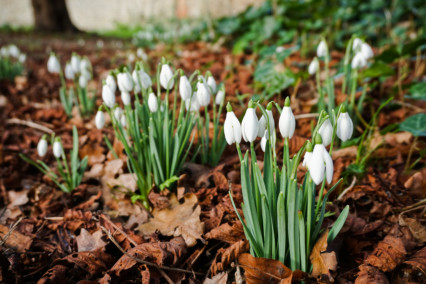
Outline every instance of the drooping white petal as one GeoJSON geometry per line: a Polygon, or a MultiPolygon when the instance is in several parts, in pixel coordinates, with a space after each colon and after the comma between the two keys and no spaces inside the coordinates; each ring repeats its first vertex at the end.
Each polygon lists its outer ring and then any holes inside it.
{"type": "Polygon", "coordinates": [[[113,92],[112,92],[110,87],[109,86],[105,84],[102,88],[102,98],[106,106],[110,107],[108,108],[113,108],[113,107],[115,103],[115,96],[113,92]]]}
{"type": "Polygon", "coordinates": [[[216,95],[215,101],[216,105],[220,105],[224,100],[225,96],[225,92],[223,90],[219,90],[217,94],[216,95]]]}
{"type": "Polygon", "coordinates": [[[317,71],[319,67],[319,63],[317,59],[316,61],[315,59],[309,64],[308,69],[308,73],[311,75],[315,74],[317,71]]]}
{"type": "Polygon", "coordinates": [[[152,112],[156,112],[158,109],[158,101],[157,97],[154,93],[150,93],[148,99],[148,106],[150,111],[152,112]]]}
{"type": "Polygon", "coordinates": [[[356,38],[353,40],[352,49],[355,53],[356,52],[360,51],[361,47],[361,46],[363,42],[361,39],[357,38],[356,38]]]}
{"type": "Polygon", "coordinates": [[[304,156],[304,160],[303,160],[302,164],[304,167],[308,167],[310,159],[311,159],[313,152],[306,152],[304,156]]]}
{"type": "Polygon", "coordinates": [[[98,129],[102,129],[104,127],[105,121],[104,113],[102,111],[98,111],[95,117],[95,124],[97,128],[98,129]]]}
{"type": "Polygon", "coordinates": [[[65,77],[66,79],[70,80],[74,80],[75,76],[74,72],[73,71],[70,63],[68,61],[65,66],[65,71],[64,69],[65,77]]]}
{"type": "Polygon", "coordinates": [[[87,87],[87,83],[88,83],[87,77],[85,77],[82,73],[79,77],[79,86],[84,89],[85,88],[87,87]]]}
{"type": "Polygon", "coordinates": [[[207,80],[207,84],[210,89],[211,93],[214,94],[216,93],[216,87],[217,89],[215,78],[214,80],[213,76],[209,76],[207,80]]]}
{"type": "Polygon", "coordinates": [[[326,175],[326,179],[328,184],[332,183],[333,173],[334,168],[332,159],[328,152],[324,147],[323,149],[323,158],[325,163],[326,175]]]}
{"type": "Polygon", "coordinates": [[[259,129],[259,122],[254,108],[248,108],[242,122],[242,133],[243,137],[246,142],[252,142],[256,139],[259,129]]]}
{"type": "Polygon", "coordinates": [[[360,51],[364,56],[364,58],[369,59],[373,57],[374,55],[373,51],[371,47],[371,46],[364,42],[364,43],[361,44],[361,51],[360,51]]]}
{"type": "Polygon", "coordinates": [[[169,65],[167,64],[163,64],[161,68],[160,75],[160,83],[163,88],[167,90],[169,90],[173,88],[174,82],[173,73],[169,65]]]}
{"type": "Polygon", "coordinates": [[[367,60],[364,55],[360,52],[359,52],[357,53],[356,53],[352,60],[351,65],[352,68],[354,69],[363,68],[367,66],[367,60]]]}
{"type": "Polygon", "coordinates": [[[123,109],[119,107],[116,107],[114,110],[114,118],[118,121],[120,121],[121,117],[123,114],[123,109]]]}
{"type": "Polygon", "coordinates": [[[317,48],[317,56],[319,57],[323,57],[327,55],[327,45],[325,41],[323,40],[322,39],[317,48]]]}
{"type": "Polygon", "coordinates": [[[183,101],[189,100],[192,94],[192,88],[190,83],[186,75],[184,75],[180,77],[179,86],[179,92],[181,97],[183,101]]]}
{"type": "Polygon", "coordinates": [[[324,146],[329,146],[332,140],[333,130],[333,128],[329,119],[327,119],[321,126],[318,131],[318,132],[321,136],[323,143],[324,146]]]}
{"type": "Polygon", "coordinates": [[[282,110],[279,121],[279,126],[280,132],[284,139],[285,138],[292,138],[293,135],[295,130],[295,118],[292,111],[290,107],[285,106],[282,110]]]}
{"type": "Polygon", "coordinates": [[[37,146],[37,150],[38,154],[40,157],[44,157],[46,155],[48,146],[46,139],[42,138],[39,142],[37,146]]]}
{"type": "Polygon", "coordinates": [[[131,100],[130,94],[126,91],[122,91],[121,94],[121,98],[124,105],[129,105],[131,100]]]}
{"type": "Polygon", "coordinates": [[[192,111],[194,112],[199,111],[200,107],[200,105],[197,99],[195,94],[194,94],[191,99],[186,100],[185,102],[186,110],[188,111],[192,111]]]}
{"type": "Polygon", "coordinates": [[[325,147],[321,144],[316,144],[313,151],[311,156],[308,162],[308,167],[311,177],[313,181],[316,185],[320,184],[323,181],[324,177],[325,168],[323,151],[325,147]]]}
{"type": "Polygon", "coordinates": [[[264,116],[262,116],[259,120],[259,127],[257,136],[260,137],[264,137],[265,133],[266,125],[266,120],[264,116]]]}
{"type": "Polygon", "coordinates": [[[353,133],[353,123],[348,113],[346,111],[345,113],[341,113],[338,119],[337,124],[337,129],[336,133],[339,138],[344,142],[351,138],[351,137],[353,133]]]}
{"type": "Polygon", "coordinates": [[[206,106],[209,104],[210,100],[210,91],[207,89],[209,88],[207,84],[204,82],[198,82],[197,85],[197,92],[196,94],[198,102],[200,105],[201,106],[206,106]]]}
{"type": "Polygon", "coordinates": [[[52,53],[49,57],[47,64],[47,68],[49,73],[60,73],[60,64],[58,58],[53,54],[52,53]]]}
{"type": "Polygon", "coordinates": [[[227,112],[226,117],[224,124],[224,130],[225,138],[228,144],[230,145],[235,142],[240,143],[241,141],[242,132],[240,123],[238,119],[233,112],[227,112]]]}
{"type": "Polygon", "coordinates": [[[80,68],[80,57],[78,55],[74,54],[71,57],[70,63],[73,71],[75,73],[79,73],[81,71],[80,68]]]}
{"type": "Polygon", "coordinates": [[[53,145],[53,153],[56,158],[60,158],[62,155],[62,151],[63,151],[61,142],[59,141],[55,141],[53,145]]]}
{"type": "Polygon", "coordinates": [[[119,90],[122,92],[131,92],[133,89],[133,79],[129,72],[122,72],[117,75],[117,79],[119,90]]]}
{"type": "Polygon", "coordinates": [[[110,88],[113,94],[115,94],[116,90],[117,87],[116,82],[114,78],[114,75],[113,77],[110,73],[110,75],[108,75],[105,82],[106,82],[106,86],[107,84],[110,88]]]}

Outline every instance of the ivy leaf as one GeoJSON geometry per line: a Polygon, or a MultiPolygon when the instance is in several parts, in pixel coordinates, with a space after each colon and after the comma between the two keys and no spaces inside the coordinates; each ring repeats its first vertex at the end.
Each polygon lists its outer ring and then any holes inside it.
{"type": "Polygon", "coordinates": [[[421,113],[409,117],[403,122],[401,123],[399,127],[401,130],[410,132],[415,136],[426,136],[426,113],[421,113]]]}
{"type": "Polygon", "coordinates": [[[426,82],[422,82],[412,85],[410,88],[410,95],[405,96],[412,99],[426,100],[426,82]]]}

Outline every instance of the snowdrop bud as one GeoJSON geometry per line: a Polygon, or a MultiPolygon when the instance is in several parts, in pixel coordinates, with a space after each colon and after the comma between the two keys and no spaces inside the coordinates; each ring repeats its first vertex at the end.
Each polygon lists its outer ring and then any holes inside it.
{"type": "Polygon", "coordinates": [[[146,54],[142,48],[138,48],[136,54],[136,55],[144,61],[146,61],[148,59],[146,54]]]}
{"type": "Polygon", "coordinates": [[[200,80],[197,84],[197,92],[196,94],[198,102],[200,106],[206,106],[209,104],[210,100],[210,91],[207,89],[209,88],[207,84],[202,80],[200,80]]]}
{"type": "MultiPolygon", "coordinates": [[[[259,128],[258,135],[259,137],[263,137],[264,136],[266,131],[268,131],[267,124],[267,120],[264,115],[263,115],[259,121],[259,128]]],[[[268,115],[269,119],[269,128],[271,131],[274,130],[275,126],[275,121],[274,123],[273,115],[271,110],[272,106],[272,103],[269,103],[266,111],[268,115]]]]}
{"type": "Polygon", "coordinates": [[[256,114],[254,102],[250,101],[246,112],[241,125],[243,139],[247,142],[253,142],[256,138],[259,131],[259,122],[256,114]]]}
{"type": "Polygon", "coordinates": [[[344,142],[351,138],[351,137],[353,133],[353,123],[351,119],[344,106],[342,106],[342,108],[341,112],[337,121],[337,128],[336,133],[339,138],[344,142]]]}
{"type": "MultiPolygon", "coordinates": [[[[263,152],[265,152],[266,146],[266,144],[270,137],[269,132],[266,130],[264,135],[261,140],[261,148],[263,152]]],[[[271,136],[271,145],[274,145],[276,140],[276,135],[274,129],[271,136]]]]}
{"type": "Polygon", "coordinates": [[[128,60],[131,64],[132,63],[135,61],[135,54],[131,53],[128,55],[128,60]]]}
{"type": "Polygon", "coordinates": [[[51,53],[51,54],[48,60],[47,65],[48,72],[53,73],[60,73],[60,64],[58,59],[54,53],[51,53]]]}
{"type": "Polygon", "coordinates": [[[48,145],[47,142],[45,134],[40,140],[37,146],[37,150],[38,154],[40,157],[44,157],[47,152],[48,145]]]}
{"type": "Polygon", "coordinates": [[[321,41],[318,46],[317,49],[317,56],[320,57],[325,57],[327,54],[328,49],[327,44],[325,41],[326,40],[321,40],[321,41]]]}
{"type": "Polygon", "coordinates": [[[26,54],[23,54],[23,53],[19,55],[18,60],[22,65],[26,60],[26,54]]]}
{"type": "Polygon", "coordinates": [[[241,125],[238,119],[235,115],[229,102],[228,103],[227,108],[227,112],[224,124],[224,130],[225,138],[228,144],[230,145],[234,143],[235,142],[239,144],[241,141],[242,136],[242,132],[241,125]]]}
{"type": "Polygon", "coordinates": [[[63,151],[61,142],[59,138],[55,139],[55,141],[53,145],[53,153],[56,158],[60,158],[62,155],[62,153],[63,151]]]}
{"type": "Polygon", "coordinates": [[[160,75],[160,83],[161,85],[164,89],[169,90],[173,88],[174,82],[173,72],[168,64],[163,64],[161,68],[160,75]]]}
{"type": "Polygon", "coordinates": [[[285,101],[285,104],[282,110],[279,120],[279,126],[280,132],[284,139],[285,138],[292,138],[293,135],[295,130],[295,118],[292,111],[290,107],[290,101],[288,97],[287,97],[285,101]]]}
{"type": "Polygon", "coordinates": [[[113,94],[115,94],[117,86],[116,87],[116,83],[113,75],[109,74],[106,79],[106,86],[107,84],[110,88],[113,94]]]}
{"type": "Polygon", "coordinates": [[[151,87],[152,83],[151,79],[147,73],[142,70],[134,70],[132,74],[132,77],[135,85],[135,91],[138,92],[139,92],[141,88],[143,89],[147,89],[151,87]],[[139,90],[136,91],[136,88],[137,89],[139,90]]]}
{"type": "Polygon", "coordinates": [[[105,122],[105,118],[104,113],[100,110],[99,109],[95,117],[95,124],[97,128],[98,129],[102,129],[104,126],[105,122]]]}
{"type": "Polygon", "coordinates": [[[116,107],[114,110],[114,118],[118,121],[120,120],[122,115],[123,115],[123,109],[119,108],[121,107],[116,107]]]}
{"type": "Polygon", "coordinates": [[[312,179],[317,186],[319,184],[323,181],[325,173],[327,183],[331,183],[333,175],[333,163],[331,158],[329,154],[322,143],[322,140],[319,134],[315,138],[315,144],[312,155],[308,161],[308,168],[312,179]]]}
{"type": "Polygon", "coordinates": [[[186,109],[187,111],[191,111],[196,112],[194,111],[199,111],[200,107],[201,107],[197,99],[195,94],[194,94],[191,99],[186,100],[185,103],[186,109]]]}
{"type": "Polygon", "coordinates": [[[213,76],[208,76],[207,80],[207,84],[209,87],[212,94],[215,94],[216,92],[217,87],[215,79],[214,80],[213,76]]]}
{"type": "Polygon", "coordinates": [[[64,69],[65,77],[65,78],[69,80],[73,80],[75,79],[75,75],[72,68],[70,63],[68,61],[65,66],[65,71],[64,69]]]}
{"type": "Polygon", "coordinates": [[[308,73],[311,75],[315,74],[317,71],[319,67],[319,63],[317,58],[314,58],[310,64],[309,63],[308,69],[308,73]]]}
{"type": "Polygon", "coordinates": [[[120,118],[121,125],[124,127],[126,127],[127,126],[127,122],[126,117],[123,113],[120,118]]]}
{"type": "Polygon", "coordinates": [[[352,49],[355,53],[356,52],[360,51],[361,47],[361,46],[363,42],[361,39],[357,38],[356,38],[353,40],[352,49]]]}
{"type": "Polygon", "coordinates": [[[106,84],[104,84],[102,90],[102,98],[106,106],[110,107],[108,108],[113,108],[113,107],[115,103],[115,95],[112,91],[110,87],[106,84]]]}
{"type": "Polygon", "coordinates": [[[183,100],[185,101],[190,99],[192,92],[192,88],[190,83],[186,75],[182,75],[180,78],[179,85],[179,92],[182,99],[183,100]]]}
{"type": "Polygon", "coordinates": [[[80,70],[81,72],[86,71],[88,71],[90,74],[90,70],[92,69],[90,61],[87,57],[85,57],[81,60],[80,65],[80,70]]]}
{"type": "Polygon", "coordinates": [[[130,94],[128,92],[124,91],[122,91],[121,94],[121,98],[124,105],[129,105],[131,100],[130,94]]]}
{"type": "Polygon", "coordinates": [[[225,94],[224,90],[220,89],[216,95],[215,101],[216,105],[221,105],[224,100],[225,96],[225,94]]]}
{"type": "Polygon", "coordinates": [[[351,67],[354,69],[362,68],[366,67],[367,63],[367,60],[364,55],[360,52],[358,52],[353,58],[351,63],[351,67]]]}
{"type": "Polygon", "coordinates": [[[305,167],[308,167],[311,156],[312,158],[313,147],[311,142],[309,141],[308,140],[306,147],[306,151],[302,165],[305,167]]]}
{"type": "Polygon", "coordinates": [[[158,101],[157,96],[153,93],[152,92],[149,94],[148,101],[148,106],[150,111],[152,112],[156,112],[158,109],[158,101]]]}
{"type": "Polygon", "coordinates": [[[122,92],[131,92],[133,88],[133,81],[132,77],[129,72],[125,71],[125,72],[120,73],[117,75],[117,79],[119,90],[122,92]]]}
{"type": "Polygon", "coordinates": [[[333,127],[331,124],[330,120],[327,118],[323,123],[319,129],[318,132],[321,136],[323,143],[324,146],[327,146],[331,144],[333,133],[333,127]]]}
{"type": "Polygon", "coordinates": [[[373,57],[374,55],[372,48],[368,44],[364,42],[364,43],[361,44],[361,50],[360,52],[365,56],[363,57],[367,59],[367,60],[373,57]]]}
{"type": "Polygon", "coordinates": [[[8,48],[9,50],[9,55],[15,58],[18,58],[20,54],[19,48],[16,45],[12,44],[11,45],[10,44],[8,48]]]}
{"type": "Polygon", "coordinates": [[[73,53],[71,57],[71,61],[70,59],[72,69],[74,73],[79,73],[81,71],[80,68],[80,57],[75,53],[73,53]]]}
{"type": "Polygon", "coordinates": [[[86,88],[88,81],[87,77],[82,74],[79,77],[79,86],[82,88],[86,88]]]}

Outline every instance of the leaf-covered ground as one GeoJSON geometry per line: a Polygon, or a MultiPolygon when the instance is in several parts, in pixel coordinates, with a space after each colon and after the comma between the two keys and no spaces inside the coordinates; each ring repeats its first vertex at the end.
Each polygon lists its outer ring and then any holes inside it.
{"type": "MultiPolygon", "coordinates": [[[[47,72],[46,64],[49,51],[54,50],[63,60],[68,59],[73,51],[89,57],[94,68],[94,80],[89,83],[97,88],[98,106],[101,102],[100,85],[109,70],[126,63],[128,51],[135,48],[117,40],[88,37],[70,37],[34,34],[1,34],[1,43],[15,43],[28,55],[25,74],[12,81],[0,81],[0,248],[0,282],[5,283],[137,283],[173,283],[181,281],[188,283],[241,283],[244,275],[258,283],[276,283],[292,274],[278,264],[254,260],[247,254],[249,247],[228,195],[230,188],[238,206],[242,202],[238,154],[233,146],[227,147],[219,165],[212,169],[194,162],[185,164],[176,191],[151,192],[149,198],[154,209],[148,214],[139,203],[132,204],[126,192],[136,190],[136,184],[127,169],[122,147],[117,143],[113,146],[121,159],[114,159],[104,142],[103,134],[113,140],[113,129],[97,130],[92,118],[84,120],[78,117],[68,120],[59,102],[60,78],[47,72]],[[69,195],[58,190],[50,180],[18,157],[19,152],[37,160],[36,146],[42,134],[52,131],[61,136],[66,150],[72,148],[71,131],[73,124],[78,127],[80,139],[80,156],[89,156],[89,166],[82,184],[69,195]]],[[[424,139],[417,139],[417,147],[411,148],[414,138],[409,132],[390,132],[383,136],[377,131],[370,148],[380,145],[372,155],[365,174],[356,180],[351,175],[332,197],[328,209],[336,214],[324,225],[330,225],[345,205],[350,204],[350,214],[341,233],[327,249],[337,254],[337,263],[328,262],[319,243],[315,261],[321,263],[325,275],[322,280],[293,272],[293,278],[310,282],[334,280],[339,283],[420,283],[426,280],[425,217],[426,170],[419,168],[404,173],[407,156],[417,157],[425,145],[424,139]]],[[[225,81],[227,100],[238,106],[236,94],[253,93],[253,66],[248,64],[254,57],[250,55],[233,55],[226,48],[204,43],[196,43],[184,46],[158,46],[155,50],[147,51],[152,71],[163,55],[177,67],[189,71],[210,69],[217,81],[225,81]]],[[[296,135],[291,141],[291,150],[297,150],[309,136],[312,119],[297,115],[309,113],[315,102],[315,80],[308,80],[273,98],[282,106],[286,95],[294,96],[291,103],[297,119],[296,135]]],[[[426,111],[426,102],[395,99],[394,107],[387,107],[379,114],[378,125],[381,130],[413,114],[426,111]]],[[[356,146],[334,150],[335,182],[356,157],[356,146]]],[[[369,105],[375,109],[393,86],[396,77],[391,77],[369,92],[369,105]]],[[[311,61],[295,53],[277,65],[277,69],[285,66],[295,70],[311,61]]],[[[49,152],[43,160],[54,166],[53,155],[49,152]]],[[[344,55],[334,52],[332,65],[344,55]]],[[[403,83],[409,83],[414,75],[409,72],[403,83]]],[[[244,108],[233,107],[239,116],[244,108]]],[[[341,102],[345,99],[340,93],[335,100],[341,102]]],[[[258,159],[262,160],[261,150],[257,149],[258,159]]],[[[365,117],[369,120],[370,113],[366,110],[365,117]]]]}

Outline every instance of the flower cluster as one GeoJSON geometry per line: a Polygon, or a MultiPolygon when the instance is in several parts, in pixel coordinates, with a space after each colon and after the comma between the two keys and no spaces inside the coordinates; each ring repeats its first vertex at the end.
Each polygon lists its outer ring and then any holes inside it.
{"type": "Polygon", "coordinates": [[[11,45],[0,47],[0,79],[6,79],[13,80],[17,76],[21,74],[23,69],[23,65],[26,60],[26,54],[22,53],[16,45],[10,44],[11,45]]]}

